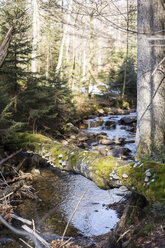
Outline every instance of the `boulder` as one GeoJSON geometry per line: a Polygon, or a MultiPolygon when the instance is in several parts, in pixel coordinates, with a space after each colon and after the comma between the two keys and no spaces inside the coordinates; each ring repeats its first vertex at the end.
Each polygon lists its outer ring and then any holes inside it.
{"type": "Polygon", "coordinates": [[[84,135],[85,136],[77,136],[77,141],[82,142],[89,140],[88,139],[88,137],[84,135]]]}
{"type": "Polygon", "coordinates": [[[128,148],[122,148],[124,147],[120,148],[115,148],[111,150],[110,149],[107,153],[107,156],[111,156],[120,158],[121,157],[124,155],[126,156],[129,155],[130,151],[131,152],[128,148]]]}
{"type": "Polygon", "coordinates": [[[111,140],[105,139],[100,139],[99,142],[99,144],[106,145],[111,145],[115,143],[111,140]]]}
{"type": "Polygon", "coordinates": [[[91,127],[97,127],[102,126],[103,122],[103,119],[101,117],[96,120],[94,121],[89,121],[89,127],[93,128],[91,127]]]}
{"type": "Polygon", "coordinates": [[[113,140],[116,145],[121,145],[125,144],[125,139],[124,138],[114,137],[114,139],[113,140]]]}
{"type": "Polygon", "coordinates": [[[133,124],[135,123],[135,125],[137,121],[137,117],[135,116],[124,116],[126,117],[122,117],[119,121],[120,124],[128,125],[133,124]]]}
{"type": "Polygon", "coordinates": [[[107,130],[114,129],[116,128],[116,123],[113,121],[108,120],[108,121],[105,122],[103,128],[104,129],[109,129],[107,130]]]}
{"type": "Polygon", "coordinates": [[[87,129],[88,128],[88,124],[80,124],[79,127],[79,129],[87,129]]]}
{"type": "Polygon", "coordinates": [[[79,128],[75,127],[72,123],[67,123],[66,126],[66,132],[70,133],[74,133],[78,134],[79,132],[79,128]]]}
{"type": "Polygon", "coordinates": [[[98,134],[97,137],[97,141],[105,139],[107,139],[107,134],[98,134]]]}
{"type": "Polygon", "coordinates": [[[106,156],[107,154],[107,150],[103,147],[98,147],[93,150],[94,151],[95,151],[99,153],[101,155],[106,156]]]}

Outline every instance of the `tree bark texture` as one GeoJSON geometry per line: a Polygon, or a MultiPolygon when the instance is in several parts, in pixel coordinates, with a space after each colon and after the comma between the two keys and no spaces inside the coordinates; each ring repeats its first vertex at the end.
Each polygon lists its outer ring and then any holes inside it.
{"type": "Polygon", "coordinates": [[[37,48],[39,33],[40,26],[39,21],[39,13],[38,4],[38,0],[34,0],[32,1],[33,15],[33,37],[32,50],[32,54],[31,71],[34,73],[38,72],[37,71],[37,48]]]}
{"type": "Polygon", "coordinates": [[[138,52],[137,57],[138,61],[137,76],[137,113],[138,115],[136,140],[137,150],[137,157],[149,156],[155,153],[159,152],[164,151],[165,147],[165,62],[161,62],[165,56],[165,39],[163,39],[165,32],[165,11],[163,1],[159,0],[138,0],[138,52]]]}
{"type": "Polygon", "coordinates": [[[10,43],[10,41],[12,37],[12,35],[13,27],[11,27],[8,31],[5,37],[5,38],[2,43],[0,47],[0,67],[3,63],[3,62],[7,55],[7,51],[10,43]]]}

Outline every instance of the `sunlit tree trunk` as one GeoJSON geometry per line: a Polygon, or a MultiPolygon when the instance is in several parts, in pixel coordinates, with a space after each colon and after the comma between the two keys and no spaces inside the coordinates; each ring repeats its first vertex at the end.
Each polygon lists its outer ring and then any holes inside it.
{"type": "Polygon", "coordinates": [[[66,62],[70,61],[69,60],[69,53],[70,39],[70,35],[71,27],[70,29],[71,21],[71,17],[72,7],[73,1],[71,0],[69,0],[68,9],[69,13],[67,15],[67,22],[68,26],[67,24],[66,37],[66,62]]]}
{"type": "Polygon", "coordinates": [[[165,54],[165,48],[163,39],[165,34],[164,30],[165,28],[165,12],[162,0],[138,0],[138,61],[137,94],[137,115],[138,113],[136,142],[137,148],[137,156],[152,155],[153,153],[158,155],[159,152],[164,151],[165,147],[165,77],[165,64],[163,61],[165,54]]]}
{"type": "Polygon", "coordinates": [[[86,50],[87,48],[86,41],[84,38],[83,45],[83,50],[82,61],[83,59],[82,68],[82,81],[85,81],[86,79],[86,72],[87,58],[86,50]]]}
{"type": "Polygon", "coordinates": [[[127,69],[128,57],[129,41],[129,31],[128,33],[129,25],[129,15],[128,10],[129,12],[128,5],[128,0],[127,1],[127,15],[126,22],[127,26],[126,41],[126,54],[125,58],[124,73],[123,87],[122,90],[122,99],[124,99],[126,85],[127,75],[127,69]]]}
{"type": "Polygon", "coordinates": [[[39,25],[40,27],[39,20],[39,13],[38,4],[38,0],[32,0],[33,16],[33,27],[32,25],[33,31],[33,36],[32,53],[32,58],[31,69],[33,73],[36,73],[37,71],[37,47],[39,32],[39,25]]]}

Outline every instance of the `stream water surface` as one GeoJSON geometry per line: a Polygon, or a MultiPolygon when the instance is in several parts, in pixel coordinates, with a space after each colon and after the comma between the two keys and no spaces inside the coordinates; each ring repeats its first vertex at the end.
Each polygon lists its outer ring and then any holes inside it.
{"type": "MultiPolygon", "coordinates": [[[[50,168],[46,169],[42,168],[40,171],[40,175],[35,176],[34,181],[32,186],[39,197],[39,200],[26,199],[20,204],[16,210],[16,213],[21,217],[34,220],[36,228],[42,233],[47,240],[50,240],[58,238],[62,235],[66,225],[75,208],[83,193],[87,190],[87,191],[76,212],[67,231],[66,236],[75,238],[75,240],[87,237],[93,242],[93,238],[99,235],[103,235],[111,231],[115,226],[119,220],[116,211],[111,209],[107,208],[107,204],[112,204],[116,202],[120,202],[128,192],[123,192],[119,189],[103,190],[99,188],[91,181],[80,175],[73,174],[66,172],[62,172],[58,169],[50,168]]],[[[106,132],[110,140],[111,138],[118,137],[123,137],[126,139],[130,139],[134,138],[134,134],[122,129],[122,125],[118,125],[118,121],[122,116],[120,115],[111,117],[117,124],[116,129],[110,130],[106,130],[101,127],[91,128],[89,127],[87,131],[92,132],[106,132]]],[[[134,144],[129,144],[129,148],[134,154],[134,144]]],[[[103,117],[105,122],[110,116],[107,117],[103,117]]],[[[6,248],[10,246],[2,246],[6,248]]]]}

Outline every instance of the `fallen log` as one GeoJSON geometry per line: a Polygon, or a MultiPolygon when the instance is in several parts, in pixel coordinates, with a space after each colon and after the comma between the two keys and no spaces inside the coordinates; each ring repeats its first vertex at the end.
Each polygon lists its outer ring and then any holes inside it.
{"type": "Polygon", "coordinates": [[[165,171],[165,164],[162,164],[151,161],[141,161],[131,162],[122,161],[110,156],[104,157],[92,152],[65,146],[40,134],[19,133],[17,137],[14,141],[14,146],[16,150],[21,148],[26,151],[32,152],[41,155],[34,158],[38,160],[37,163],[43,162],[43,159],[46,159],[52,166],[57,167],[63,170],[70,171],[80,174],[94,181],[96,184],[98,186],[105,189],[116,187],[120,187],[122,185],[126,186],[130,190],[138,193],[144,195],[149,202],[156,201],[163,201],[165,198],[165,189],[164,185],[165,171]]]}

